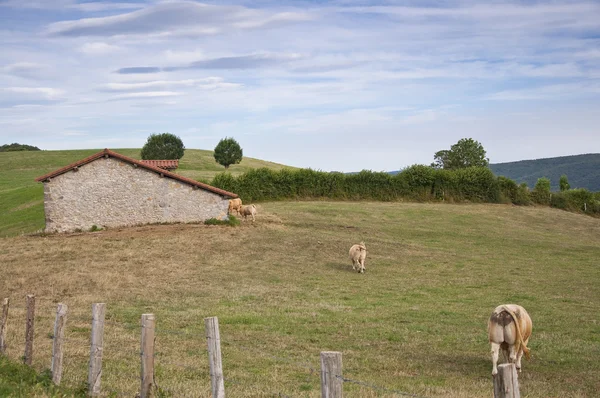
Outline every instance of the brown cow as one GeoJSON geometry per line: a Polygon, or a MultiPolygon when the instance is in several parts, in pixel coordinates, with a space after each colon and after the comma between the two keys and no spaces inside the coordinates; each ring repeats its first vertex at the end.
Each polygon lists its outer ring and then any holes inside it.
{"type": "Polygon", "coordinates": [[[366,249],[364,242],[359,243],[361,244],[355,244],[350,248],[349,253],[351,259],[353,263],[353,270],[357,270],[360,273],[364,273],[365,269],[366,249]]]}
{"type": "Polygon", "coordinates": [[[488,332],[491,349],[493,366],[492,375],[498,374],[497,365],[499,354],[499,350],[502,349],[504,355],[510,363],[516,363],[516,368],[521,371],[521,359],[524,353],[529,360],[530,354],[530,350],[526,347],[532,332],[532,322],[530,316],[524,308],[518,305],[512,304],[505,304],[495,308],[488,322],[488,332]]]}
{"type": "Polygon", "coordinates": [[[229,202],[228,213],[231,214],[235,210],[238,214],[239,216],[242,205],[242,200],[239,198],[235,198],[237,199],[233,199],[229,200],[229,202]]]}

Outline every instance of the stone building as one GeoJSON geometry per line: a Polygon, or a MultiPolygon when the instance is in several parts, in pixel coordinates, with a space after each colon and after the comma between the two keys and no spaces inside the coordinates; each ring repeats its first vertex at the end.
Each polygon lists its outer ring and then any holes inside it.
{"type": "Polygon", "coordinates": [[[155,223],[176,223],[201,222],[209,218],[226,219],[229,199],[236,198],[236,194],[181,176],[161,168],[125,156],[107,149],[98,153],[40,177],[35,180],[44,183],[44,204],[46,223],[45,232],[67,232],[79,230],[90,230],[94,225],[98,228],[110,228],[155,223]]]}

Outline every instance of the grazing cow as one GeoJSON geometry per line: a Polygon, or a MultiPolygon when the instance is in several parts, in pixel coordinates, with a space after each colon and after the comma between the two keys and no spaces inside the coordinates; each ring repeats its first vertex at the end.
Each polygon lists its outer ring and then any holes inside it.
{"type": "Polygon", "coordinates": [[[516,368],[521,371],[521,359],[524,353],[529,360],[530,356],[530,350],[526,347],[532,332],[532,322],[530,316],[524,308],[518,305],[512,304],[505,304],[495,308],[488,322],[488,332],[491,349],[493,365],[492,376],[498,373],[497,366],[499,354],[499,350],[502,349],[504,355],[510,363],[516,363],[516,368]]]}
{"type": "Polygon", "coordinates": [[[233,199],[229,200],[229,204],[228,213],[231,214],[235,210],[238,214],[239,215],[240,214],[240,210],[242,206],[242,200],[239,198],[235,198],[237,199],[233,199]]]}
{"type": "Polygon", "coordinates": [[[238,210],[240,213],[244,218],[245,219],[250,215],[252,216],[252,220],[254,223],[255,219],[255,216],[257,213],[256,205],[252,204],[251,205],[245,206],[240,206],[240,210],[238,210]]]}
{"type": "Polygon", "coordinates": [[[365,269],[366,248],[364,241],[359,244],[355,244],[350,248],[349,253],[351,259],[353,263],[353,270],[356,270],[360,273],[364,273],[365,269]]]}

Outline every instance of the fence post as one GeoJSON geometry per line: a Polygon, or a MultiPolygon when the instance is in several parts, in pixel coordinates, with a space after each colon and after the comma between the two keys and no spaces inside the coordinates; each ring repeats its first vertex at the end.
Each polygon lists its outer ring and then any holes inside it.
{"type": "Polygon", "coordinates": [[[154,314],[143,314],[141,318],[141,324],[142,328],[141,337],[141,383],[140,398],[146,398],[152,396],[152,391],[154,383],[154,351],[155,329],[155,318],[154,314]]]}
{"type": "Polygon", "coordinates": [[[52,360],[51,365],[52,380],[54,384],[59,385],[62,377],[63,359],[63,352],[64,332],[67,319],[67,314],[68,308],[66,304],[58,303],[54,328],[52,360]]]}
{"type": "Polygon", "coordinates": [[[9,298],[4,298],[3,303],[2,313],[2,317],[0,320],[0,355],[5,354],[6,350],[6,334],[8,318],[8,314],[10,301],[9,298]]]}
{"type": "Polygon", "coordinates": [[[498,365],[498,374],[494,376],[493,380],[494,386],[494,398],[520,398],[520,394],[517,375],[516,366],[512,363],[507,363],[498,365]]]}
{"type": "Polygon", "coordinates": [[[91,343],[89,367],[88,380],[88,396],[99,396],[101,392],[102,355],[103,351],[103,334],[105,314],[105,303],[94,303],[92,306],[92,320],[91,343]]]}
{"type": "Polygon", "coordinates": [[[26,365],[31,366],[32,364],[33,351],[34,333],[34,327],[35,305],[35,295],[27,295],[26,298],[27,313],[26,318],[25,348],[23,360],[26,365]]]}
{"type": "Polygon", "coordinates": [[[321,363],[321,398],[342,398],[343,394],[342,362],[342,353],[340,352],[325,351],[320,353],[321,363]]]}
{"type": "Polygon", "coordinates": [[[224,381],[220,343],[220,337],[218,319],[217,317],[204,318],[205,323],[210,370],[212,397],[215,398],[225,398],[224,381]]]}

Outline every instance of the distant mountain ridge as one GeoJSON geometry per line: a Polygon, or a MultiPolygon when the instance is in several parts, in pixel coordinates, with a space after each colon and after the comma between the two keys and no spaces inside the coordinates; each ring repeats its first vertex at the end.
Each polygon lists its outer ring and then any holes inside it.
{"type": "Polygon", "coordinates": [[[550,179],[552,190],[559,190],[559,180],[562,175],[566,175],[571,188],[585,188],[591,191],[600,191],[600,154],[586,154],[529,160],[492,164],[490,164],[490,169],[497,175],[501,175],[509,178],[519,183],[525,182],[532,189],[535,185],[538,178],[545,177],[550,179]]]}

